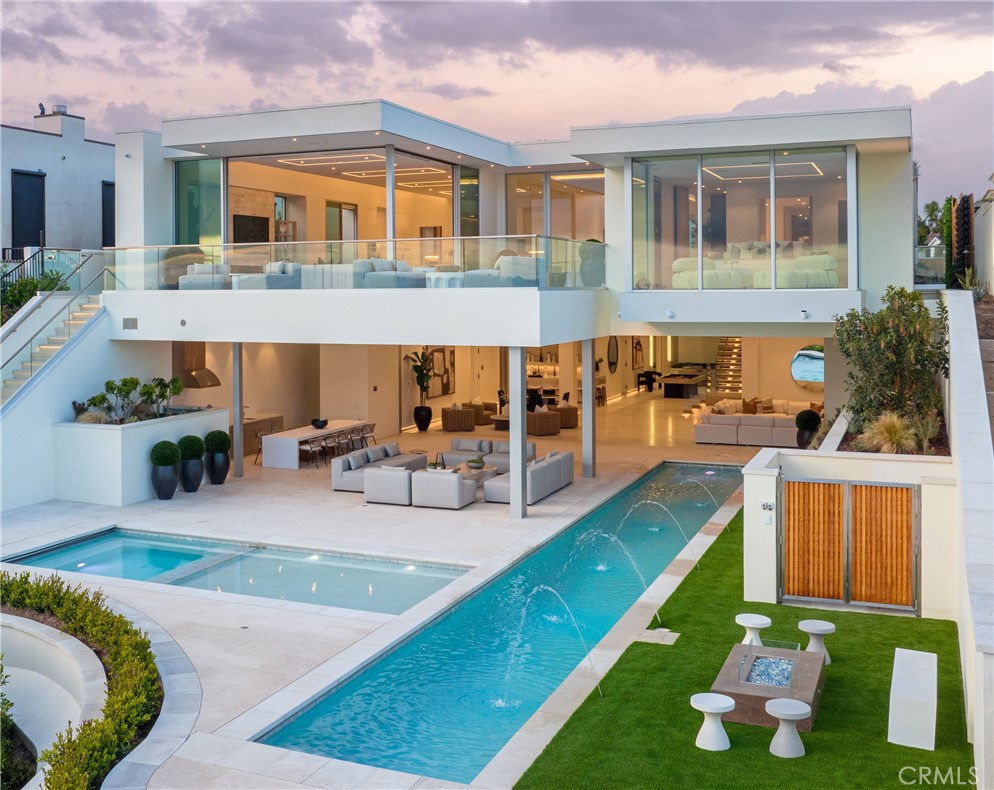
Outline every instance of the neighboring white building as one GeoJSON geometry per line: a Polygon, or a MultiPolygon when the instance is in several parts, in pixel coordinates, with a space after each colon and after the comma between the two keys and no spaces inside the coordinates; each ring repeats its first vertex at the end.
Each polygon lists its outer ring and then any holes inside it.
{"type": "Polygon", "coordinates": [[[55,105],[54,111],[35,116],[33,129],[0,125],[0,178],[4,187],[0,190],[0,242],[7,260],[9,250],[39,247],[42,243],[39,231],[44,231],[44,246],[86,249],[97,249],[114,244],[114,144],[85,139],[85,118],[69,114],[64,105],[55,105]]]}

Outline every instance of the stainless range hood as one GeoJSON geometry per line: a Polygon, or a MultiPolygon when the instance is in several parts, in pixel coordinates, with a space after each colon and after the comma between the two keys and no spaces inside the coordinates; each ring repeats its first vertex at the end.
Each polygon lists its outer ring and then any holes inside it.
{"type": "Polygon", "coordinates": [[[177,341],[172,344],[173,363],[172,368],[172,375],[179,378],[185,388],[192,388],[196,389],[220,386],[221,382],[215,373],[206,367],[206,342],[177,341]]]}

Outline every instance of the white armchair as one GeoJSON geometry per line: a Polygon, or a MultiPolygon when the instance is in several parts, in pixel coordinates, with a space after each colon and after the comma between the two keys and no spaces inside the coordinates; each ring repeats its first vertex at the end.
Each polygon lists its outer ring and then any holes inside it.
{"type": "Polygon", "coordinates": [[[444,470],[425,470],[411,475],[411,496],[413,506],[455,509],[460,509],[474,502],[476,498],[476,485],[474,481],[465,479],[461,474],[444,470]]]}

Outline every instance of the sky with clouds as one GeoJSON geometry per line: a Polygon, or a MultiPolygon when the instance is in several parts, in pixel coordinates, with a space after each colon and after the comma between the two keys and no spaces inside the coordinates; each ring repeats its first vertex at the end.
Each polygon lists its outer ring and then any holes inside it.
{"type": "Polygon", "coordinates": [[[2,123],[30,127],[39,102],[68,104],[71,113],[86,116],[88,137],[112,141],[114,131],[159,128],[161,118],[381,98],[505,140],[565,139],[570,127],[693,117],[911,105],[922,201],[962,192],[983,195],[994,166],[994,4],[988,1],[778,2],[669,2],[402,2],[236,2],[232,0],[141,2],[50,2],[46,0],[2,0],[2,123]]]}

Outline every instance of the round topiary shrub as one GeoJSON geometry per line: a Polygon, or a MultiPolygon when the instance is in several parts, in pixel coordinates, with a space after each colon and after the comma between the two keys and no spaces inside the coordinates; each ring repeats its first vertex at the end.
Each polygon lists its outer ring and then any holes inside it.
{"type": "Polygon", "coordinates": [[[157,443],[153,446],[150,455],[151,461],[154,466],[173,466],[179,463],[181,459],[180,447],[176,443],[165,440],[157,443]]]}
{"type": "Polygon", "coordinates": [[[220,430],[212,430],[205,436],[204,445],[207,453],[227,453],[231,447],[231,440],[229,435],[226,431],[220,430]]]}
{"type": "Polygon", "coordinates": [[[795,418],[795,425],[797,429],[804,431],[808,431],[812,432],[817,431],[821,423],[821,416],[816,412],[810,409],[806,409],[799,412],[795,418]]]}
{"type": "Polygon", "coordinates": [[[205,453],[205,443],[199,436],[191,435],[186,435],[179,439],[177,444],[180,452],[180,456],[182,460],[195,460],[202,459],[205,453]]]}

